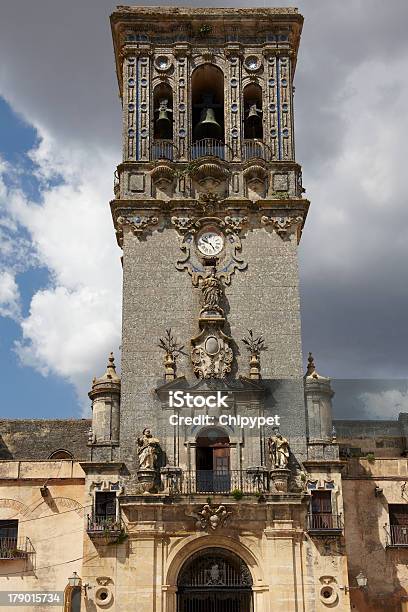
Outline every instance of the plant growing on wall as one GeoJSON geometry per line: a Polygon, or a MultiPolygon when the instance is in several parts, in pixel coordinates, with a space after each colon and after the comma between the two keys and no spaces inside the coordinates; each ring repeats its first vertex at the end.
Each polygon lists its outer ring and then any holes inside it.
{"type": "Polygon", "coordinates": [[[235,489],[231,491],[231,493],[232,497],[237,501],[241,500],[243,498],[243,494],[242,490],[238,489],[235,489]]]}
{"type": "Polygon", "coordinates": [[[198,30],[198,37],[201,38],[207,38],[212,32],[212,26],[211,26],[208,24],[203,24],[198,30]]]}

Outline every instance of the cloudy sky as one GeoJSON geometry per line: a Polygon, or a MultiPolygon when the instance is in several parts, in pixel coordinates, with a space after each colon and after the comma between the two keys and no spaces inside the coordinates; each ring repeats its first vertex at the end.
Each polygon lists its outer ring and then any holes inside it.
{"type": "MultiPolygon", "coordinates": [[[[17,0],[2,3],[0,25],[0,352],[2,380],[3,417],[57,417],[80,416],[88,405],[86,393],[93,375],[102,373],[109,350],[120,351],[121,269],[108,204],[112,194],[114,168],[120,160],[120,110],[108,17],[116,3],[105,0],[17,0]]],[[[337,416],[389,418],[408,408],[408,294],[407,271],[408,241],[408,195],[405,164],[408,157],[408,3],[404,0],[308,0],[297,3],[305,19],[296,78],[297,159],[303,165],[305,193],[312,203],[300,250],[304,353],[312,349],[321,373],[343,379],[375,379],[375,385],[358,383],[356,397],[340,393],[335,406],[337,416]]],[[[242,3],[223,2],[223,6],[246,6],[242,3]]],[[[210,1],[196,6],[218,6],[210,1]]]]}

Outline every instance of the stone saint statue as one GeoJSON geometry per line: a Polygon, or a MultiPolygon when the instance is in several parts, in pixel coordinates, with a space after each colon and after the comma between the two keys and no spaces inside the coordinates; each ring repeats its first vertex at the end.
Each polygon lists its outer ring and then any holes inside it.
{"type": "Polygon", "coordinates": [[[142,470],[148,469],[149,470],[156,469],[157,460],[160,447],[159,440],[153,437],[149,428],[145,428],[142,433],[141,437],[137,439],[137,450],[139,461],[139,469],[142,470]]]}
{"type": "Polygon", "coordinates": [[[268,439],[269,456],[271,464],[271,469],[287,469],[288,465],[289,455],[289,444],[287,439],[283,437],[279,430],[274,430],[274,435],[268,439]]]}
{"type": "Polygon", "coordinates": [[[204,278],[201,285],[201,289],[203,294],[204,300],[204,309],[209,308],[219,308],[219,304],[222,296],[222,285],[220,280],[216,276],[216,268],[212,267],[210,272],[208,276],[204,278]]]}

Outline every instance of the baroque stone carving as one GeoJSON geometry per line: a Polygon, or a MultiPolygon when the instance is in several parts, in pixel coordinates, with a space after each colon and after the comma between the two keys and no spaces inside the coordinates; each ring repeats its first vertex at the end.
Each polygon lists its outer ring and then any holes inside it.
{"type": "Polygon", "coordinates": [[[220,232],[226,234],[225,244],[221,253],[216,257],[217,261],[217,275],[226,285],[230,284],[232,274],[237,270],[243,270],[247,268],[247,264],[240,255],[242,248],[241,241],[237,233],[239,229],[246,223],[246,217],[226,217],[226,221],[223,221],[217,217],[206,217],[198,218],[183,216],[173,216],[171,222],[184,237],[181,245],[181,249],[185,256],[176,262],[176,268],[181,271],[186,270],[191,275],[193,286],[198,286],[200,281],[208,274],[208,268],[203,257],[198,251],[196,247],[196,235],[203,226],[210,224],[218,228],[220,232]]]}
{"type": "Polygon", "coordinates": [[[238,233],[242,230],[244,225],[248,222],[248,218],[244,216],[226,216],[224,219],[226,227],[226,233],[238,233]]]}
{"type": "Polygon", "coordinates": [[[232,514],[232,512],[228,511],[224,505],[221,505],[216,509],[212,507],[208,504],[205,504],[201,510],[197,512],[196,516],[198,520],[197,519],[196,525],[197,529],[207,530],[209,529],[214,531],[219,528],[225,526],[228,520],[232,514]]]}
{"type": "Polygon", "coordinates": [[[142,433],[142,436],[137,439],[137,451],[139,462],[139,470],[155,470],[157,466],[157,461],[160,448],[160,444],[159,440],[153,437],[149,428],[145,428],[142,433]]]}
{"type": "Polygon", "coordinates": [[[283,437],[279,430],[275,428],[274,433],[268,440],[268,447],[270,463],[272,469],[285,469],[288,467],[289,457],[289,444],[287,439],[283,437]]]}
{"type": "Polygon", "coordinates": [[[118,229],[116,231],[119,245],[122,246],[123,244],[123,229],[125,226],[129,227],[133,234],[140,237],[145,231],[149,226],[153,226],[158,224],[158,217],[152,216],[142,216],[136,215],[131,217],[127,217],[119,216],[117,219],[117,225],[118,229]]]}
{"type": "Polygon", "coordinates": [[[270,225],[275,232],[282,238],[285,238],[296,229],[299,232],[301,225],[303,221],[303,216],[274,217],[266,216],[261,216],[261,223],[265,225],[270,225]]]}
{"type": "Polygon", "coordinates": [[[174,337],[171,332],[171,329],[167,329],[164,339],[160,337],[158,347],[165,351],[164,363],[165,365],[165,377],[167,381],[174,380],[176,375],[176,361],[177,357],[181,354],[185,354],[183,351],[184,346],[177,343],[174,337]]]}
{"type": "Polygon", "coordinates": [[[201,330],[199,335],[191,340],[192,347],[191,358],[194,372],[200,379],[209,379],[213,378],[224,379],[231,371],[233,356],[233,352],[230,346],[231,340],[221,329],[225,323],[223,308],[220,305],[223,294],[222,282],[217,276],[216,268],[212,268],[200,283],[203,297],[203,306],[200,313],[199,324],[201,330]]]}
{"type": "Polygon", "coordinates": [[[215,310],[223,315],[223,311],[220,305],[220,301],[223,294],[222,284],[220,280],[216,277],[216,268],[212,267],[208,275],[202,281],[201,285],[201,289],[204,299],[204,306],[202,312],[211,311],[215,310]]]}
{"type": "Polygon", "coordinates": [[[260,352],[263,350],[267,350],[264,339],[262,335],[256,336],[253,335],[253,331],[250,329],[248,332],[248,336],[242,338],[242,341],[245,345],[250,354],[250,378],[255,379],[260,379],[260,352]]]}

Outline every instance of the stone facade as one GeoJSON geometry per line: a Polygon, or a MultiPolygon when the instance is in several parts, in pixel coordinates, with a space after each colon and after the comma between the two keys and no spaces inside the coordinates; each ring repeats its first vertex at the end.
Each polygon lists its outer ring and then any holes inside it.
{"type": "Polygon", "coordinates": [[[311,354],[305,376],[302,371],[297,250],[310,203],[303,196],[300,167],[294,157],[293,81],[303,19],[296,9],[210,9],[119,7],[111,17],[118,83],[123,106],[123,159],[116,172],[111,210],[118,243],[123,248],[123,314],[122,373],[117,374],[112,353],[104,374],[91,382],[92,421],[0,421],[0,577],[10,590],[64,590],[64,611],[88,610],[179,612],[242,612],[351,610],[396,612],[406,606],[408,528],[405,524],[407,469],[407,414],[395,422],[333,421],[331,379],[319,374],[311,354]],[[169,402],[179,391],[198,401],[175,408],[169,402]],[[238,417],[264,420],[259,427],[239,426],[238,417]],[[76,590],[67,583],[74,570],[82,577],[76,590]],[[225,398],[222,407],[209,402],[218,392],[225,398]]]}

